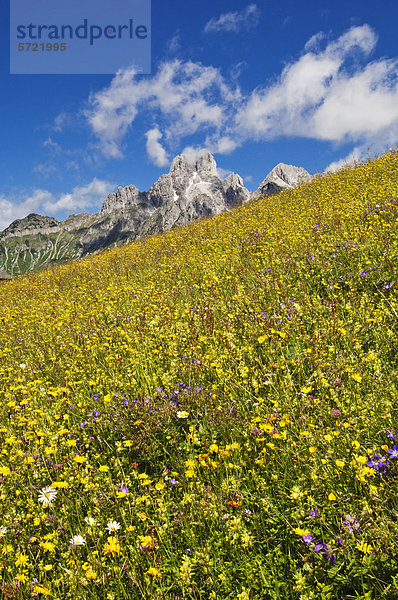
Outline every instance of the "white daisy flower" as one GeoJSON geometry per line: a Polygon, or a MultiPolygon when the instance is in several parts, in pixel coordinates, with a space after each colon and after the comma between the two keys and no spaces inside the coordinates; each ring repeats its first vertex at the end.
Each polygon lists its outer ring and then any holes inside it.
{"type": "Polygon", "coordinates": [[[188,418],[189,414],[188,412],[184,411],[177,411],[177,418],[182,419],[188,418]]]}
{"type": "Polygon", "coordinates": [[[55,498],[57,494],[57,490],[50,486],[49,487],[43,488],[39,491],[38,501],[44,505],[49,505],[55,498]]]}
{"type": "Polygon", "coordinates": [[[89,516],[88,516],[84,519],[87,524],[92,527],[96,525],[96,522],[94,518],[89,516]]]}
{"type": "Polygon", "coordinates": [[[85,543],[85,539],[80,535],[74,535],[70,540],[70,544],[74,546],[83,546],[85,543]]]}
{"type": "Polygon", "coordinates": [[[0,526],[0,536],[2,536],[6,535],[7,531],[7,528],[4,526],[0,526]]]}
{"type": "Polygon", "coordinates": [[[118,531],[120,528],[120,523],[119,523],[115,521],[110,521],[109,523],[108,521],[106,528],[107,528],[109,533],[112,533],[118,531]]]}

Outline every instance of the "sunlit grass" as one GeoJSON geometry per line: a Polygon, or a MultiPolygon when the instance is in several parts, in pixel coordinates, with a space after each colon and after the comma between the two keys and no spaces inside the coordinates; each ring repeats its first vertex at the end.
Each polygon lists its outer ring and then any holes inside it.
{"type": "Polygon", "coordinates": [[[0,525],[0,594],[5,598],[164,599],[185,598],[257,600],[264,599],[394,599],[398,596],[397,519],[398,434],[397,413],[397,368],[398,152],[392,152],[374,161],[331,175],[216,217],[1,285],[0,390],[0,494],[2,514],[0,525]]]}

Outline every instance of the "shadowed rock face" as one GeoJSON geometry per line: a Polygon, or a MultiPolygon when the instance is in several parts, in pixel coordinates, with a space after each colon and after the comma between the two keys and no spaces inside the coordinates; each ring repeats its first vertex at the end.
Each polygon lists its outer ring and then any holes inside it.
{"type": "Polygon", "coordinates": [[[47,265],[61,263],[110,246],[131,241],[145,235],[169,230],[173,227],[188,223],[199,218],[218,214],[247,202],[253,198],[274,193],[307,180],[311,177],[304,169],[281,164],[276,166],[262,183],[256,192],[251,193],[246,189],[240,176],[233,173],[223,180],[218,176],[216,163],[211,153],[205,153],[195,163],[191,163],[182,155],[175,157],[167,174],[162,175],[147,192],[142,192],[133,185],[119,188],[105,199],[99,213],[72,215],[60,222],[53,218],[33,214],[15,221],[0,234],[0,268],[15,275],[33,270],[47,265]]]}

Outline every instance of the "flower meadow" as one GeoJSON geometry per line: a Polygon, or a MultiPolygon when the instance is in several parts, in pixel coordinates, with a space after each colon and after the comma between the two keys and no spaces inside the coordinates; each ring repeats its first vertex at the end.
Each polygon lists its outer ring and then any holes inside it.
{"type": "Polygon", "coordinates": [[[398,351],[398,152],[392,151],[380,158],[331,174],[216,217],[0,284],[0,387],[0,597],[7,599],[175,599],[238,600],[396,599],[398,595],[398,351]]]}

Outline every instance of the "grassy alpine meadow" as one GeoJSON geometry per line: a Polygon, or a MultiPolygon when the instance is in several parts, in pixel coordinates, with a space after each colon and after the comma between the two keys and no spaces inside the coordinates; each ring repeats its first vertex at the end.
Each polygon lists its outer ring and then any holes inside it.
{"type": "Polygon", "coordinates": [[[297,188],[220,215],[87,258],[0,284],[0,387],[0,597],[7,599],[35,598],[104,600],[137,599],[278,600],[396,599],[398,595],[398,297],[398,151],[393,151],[377,159],[314,180],[297,188]]]}

